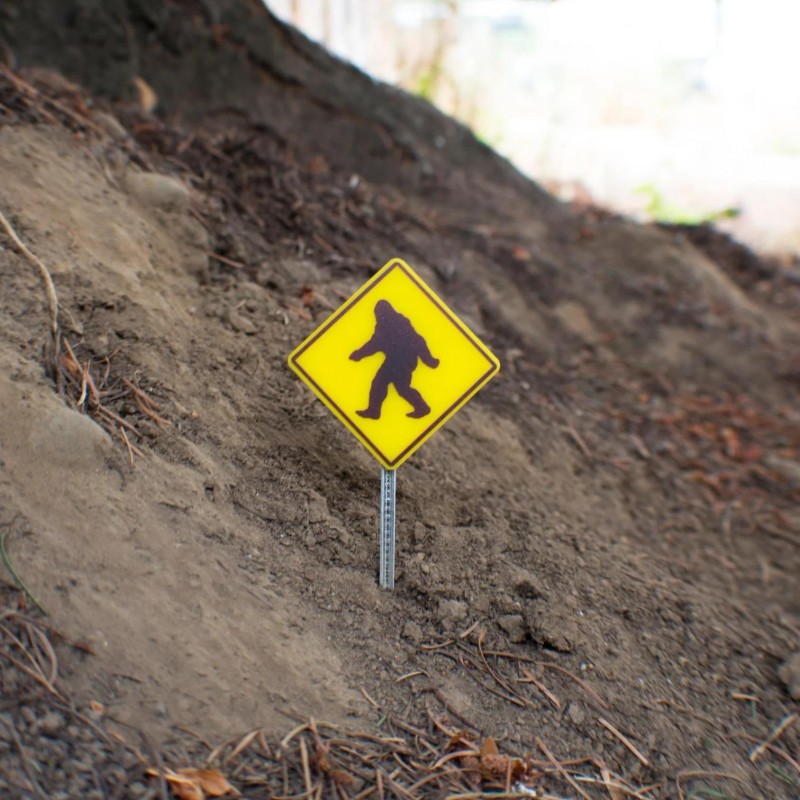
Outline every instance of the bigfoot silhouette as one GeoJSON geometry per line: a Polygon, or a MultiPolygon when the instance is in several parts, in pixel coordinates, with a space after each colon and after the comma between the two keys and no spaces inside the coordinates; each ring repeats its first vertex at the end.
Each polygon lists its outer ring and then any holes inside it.
{"type": "Polygon", "coordinates": [[[374,309],[376,320],[375,330],[369,341],[350,355],[351,360],[357,361],[382,351],[386,355],[372,382],[367,410],[355,411],[360,417],[379,420],[383,403],[388,393],[389,386],[393,384],[399,395],[414,407],[406,416],[419,419],[430,413],[431,409],[419,392],[411,386],[411,377],[420,360],[429,367],[436,368],[440,362],[433,357],[424,338],[415,331],[409,319],[397,312],[387,300],[379,300],[374,309]]]}

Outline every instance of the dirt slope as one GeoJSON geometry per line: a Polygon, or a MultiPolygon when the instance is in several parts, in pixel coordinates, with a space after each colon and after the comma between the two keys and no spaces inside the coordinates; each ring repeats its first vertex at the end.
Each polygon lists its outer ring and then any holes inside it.
{"type": "MultiPolygon", "coordinates": [[[[48,73],[28,76],[50,101],[7,73],[0,77],[0,209],[51,271],[61,303],[61,332],[103,393],[103,405],[131,428],[105,418],[116,439],[57,395],[42,366],[48,328],[42,290],[29,263],[1,238],[0,502],[15,565],[48,610],[53,626],[94,653],[63,647],[61,669],[80,701],[99,700],[119,718],[165,738],[181,725],[213,742],[260,724],[275,734],[293,725],[286,711],[365,727],[393,712],[425,726],[428,709],[527,753],[538,735],[561,758],[595,755],[638,785],[659,783],[651,797],[672,797],[681,769],[733,774],[710,784],[742,797],[796,797],[779,756],[752,765],[748,750],[797,706],[777,669],[800,647],[800,560],[797,287],[775,270],[767,293],[706,257],[680,236],[640,227],[595,209],[562,207],[475,145],[476,169],[440,154],[431,180],[406,181],[401,195],[393,179],[422,168],[401,161],[385,180],[388,155],[356,165],[305,130],[294,145],[254,125],[177,128],[122,106],[115,110],[125,130],[98,109],[103,105],[48,73]],[[502,374],[399,471],[398,589],[392,594],[376,589],[378,466],[286,369],[285,356],[345,297],[394,254],[405,257],[492,347],[503,363],[502,374]],[[598,719],[627,735],[648,761],[643,765],[598,719]],[[530,682],[524,668],[557,697],[558,708],[530,682]],[[121,429],[141,452],[130,467],[121,429]],[[159,405],[146,414],[130,383],[159,405]],[[482,660],[488,649],[514,654],[482,660]]],[[[780,741],[790,759],[799,757],[796,728],[780,741]]],[[[454,126],[431,112],[425,125],[454,126]]]]}

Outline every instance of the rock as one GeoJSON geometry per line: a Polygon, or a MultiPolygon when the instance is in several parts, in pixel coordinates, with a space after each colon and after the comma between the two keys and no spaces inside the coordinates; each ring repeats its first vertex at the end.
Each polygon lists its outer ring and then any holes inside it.
{"type": "Polygon", "coordinates": [[[446,626],[451,626],[466,619],[468,614],[468,606],[466,602],[457,600],[442,599],[439,601],[438,612],[440,621],[446,626]]]}
{"type": "Polygon", "coordinates": [[[583,340],[588,344],[595,344],[599,342],[601,337],[590,318],[587,309],[577,302],[569,301],[560,304],[553,309],[555,315],[568,331],[583,340]]]}
{"type": "Polygon", "coordinates": [[[586,723],[586,715],[583,709],[579,705],[574,702],[570,702],[564,716],[576,726],[581,727],[586,723]]]}
{"type": "Polygon", "coordinates": [[[417,623],[409,621],[404,626],[401,633],[402,637],[409,640],[415,645],[421,643],[424,637],[423,631],[417,623]]]}
{"type": "Polygon", "coordinates": [[[126,174],[125,183],[129,193],[142,203],[157,210],[184,212],[188,211],[190,200],[190,193],[188,188],[180,181],[169,176],[156,173],[138,172],[130,171],[126,174]]]}
{"type": "Polygon", "coordinates": [[[244,333],[246,335],[252,335],[258,332],[258,327],[247,317],[239,313],[234,308],[227,308],[224,314],[225,321],[236,331],[244,333]]]}
{"type": "Polygon", "coordinates": [[[521,614],[506,614],[499,617],[497,621],[499,625],[506,633],[512,643],[519,643],[526,640],[528,633],[528,628],[521,614]]]}
{"type": "Polygon", "coordinates": [[[51,736],[57,733],[65,724],[65,718],[63,714],[50,710],[38,722],[39,731],[45,735],[51,736]]]}
{"type": "Polygon", "coordinates": [[[545,596],[539,585],[538,581],[533,573],[523,568],[516,567],[512,569],[511,580],[514,590],[518,595],[524,598],[535,599],[545,596]]]}
{"type": "Polygon", "coordinates": [[[778,669],[778,675],[787,688],[790,697],[795,700],[800,700],[800,650],[789,657],[778,669]]]}
{"type": "Polygon", "coordinates": [[[115,116],[111,114],[101,111],[97,111],[93,113],[92,118],[96,125],[102,129],[110,138],[116,141],[122,141],[128,137],[128,132],[115,116]]]}
{"type": "Polygon", "coordinates": [[[800,487],[800,463],[796,461],[769,454],[764,458],[764,462],[767,467],[777,474],[794,488],[800,487]]]}

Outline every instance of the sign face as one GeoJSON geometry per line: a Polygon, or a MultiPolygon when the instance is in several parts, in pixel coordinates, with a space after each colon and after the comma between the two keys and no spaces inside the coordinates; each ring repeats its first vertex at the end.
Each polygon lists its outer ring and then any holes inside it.
{"type": "Polygon", "coordinates": [[[386,469],[396,469],[499,371],[499,361],[433,292],[404,261],[394,258],[370,279],[297,348],[290,355],[287,363],[386,469]]]}

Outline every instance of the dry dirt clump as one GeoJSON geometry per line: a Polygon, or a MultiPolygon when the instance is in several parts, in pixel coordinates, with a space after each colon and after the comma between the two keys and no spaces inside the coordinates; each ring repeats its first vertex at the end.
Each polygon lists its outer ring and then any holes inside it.
{"type": "Polygon", "coordinates": [[[54,337],[39,273],[7,232],[0,235],[0,504],[4,550],[17,575],[48,613],[47,624],[6,596],[3,629],[1,764],[8,765],[8,797],[76,791],[103,797],[164,797],[201,778],[178,769],[215,769],[246,797],[480,796],[643,797],[797,797],[800,738],[792,665],[800,646],[800,418],[797,401],[798,292],[790,280],[758,293],[682,239],[590,208],[569,208],[507,179],[489,151],[473,172],[454,159],[448,176],[397,192],[367,162],[362,174],[254,124],[183,130],[135,109],[105,107],[78,88],[4,70],[0,72],[0,210],[18,238],[47,268],[60,302],[54,337]],[[345,298],[394,254],[406,258],[500,356],[503,373],[399,471],[398,582],[392,594],[376,588],[378,470],[370,458],[287,371],[284,357],[345,298]],[[477,181],[487,202],[470,203],[477,181]]]}

